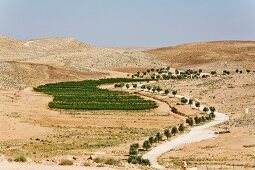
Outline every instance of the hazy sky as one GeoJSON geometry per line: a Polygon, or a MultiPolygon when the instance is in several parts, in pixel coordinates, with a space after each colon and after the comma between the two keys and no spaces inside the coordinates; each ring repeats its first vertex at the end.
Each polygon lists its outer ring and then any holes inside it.
{"type": "Polygon", "coordinates": [[[29,39],[51,37],[73,37],[81,41],[98,46],[113,47],[153,47],[166,46],[198,41],[225,40],[255,40],[255,0],[0,0],[0,34],[19,39],[29,39]]]}

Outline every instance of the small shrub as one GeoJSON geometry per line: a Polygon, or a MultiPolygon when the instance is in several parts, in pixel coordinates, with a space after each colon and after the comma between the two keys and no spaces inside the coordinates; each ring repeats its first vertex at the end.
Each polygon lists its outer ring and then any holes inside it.
{"type": "Polygon", "coordinates": [[[210,110],[206,107],[204,107],[203,110],[204,112],[208,112],[210,110]]]}
{"type": "Polygon", "coordinates": [[[60,160],[62,161],[58,164],[61,165],[65,165],[63,166],[69,165],[67,166],[73,165],[73,161],[66,159],[62,159],[64,160],[60,160]]]}
{"type": "Polygon", "coordinates": [[[212,76],[213,75],[216,75],[218,73],[215,71],[211,71],[212,76]]]}
{"type": "Polygon", "coordinates": [[[182,103],[186,104],[188,101],[185,97],[182,97],[181,100],[182,103]]]}
{"type": "Polygon", "coordinates": [[[198,107],[200,107],[200,103],[198,102],[196,102],[195,106],[198,107]]]}
{"type": "Polygon", "coordinates": [[[167,88],[164,92],[166,95],[169,94],[169,90],[167,88]]]}
{"type": "Polygon", "coordinates": [[[27,160],[25,156],[23,155],[17,155],[14,159],[15,162],[26,162],[27,160]]]}
{"type": "Polygon", "coordinates": [[[179,114],[179,110],[178,112],[177,108],[174,107],[170,110],[174,113],[177,114],[179,114]]]}
{"type": "Polygon", "coordinates": [[[151,165],[149,160],[147,159],[142,159],[141,162],[142,165],[149,166],[151,165]]]}
{"type": "Polygon", "coordinates": [[[175,91],[174,89],[172,92],[172,96],[173,94],[175,96],[177,93],[176,89],[175,91]]]}

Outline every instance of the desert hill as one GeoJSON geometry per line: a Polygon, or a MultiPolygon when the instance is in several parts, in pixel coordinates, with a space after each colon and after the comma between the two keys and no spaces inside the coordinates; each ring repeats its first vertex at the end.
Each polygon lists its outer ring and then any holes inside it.
{"type": "Polygon", "coordinates": [[[72,38],[56,38],[38,39],[25,41],[17,40],[2,36],[0,39],[0,61],[14,61],[45,64],[55,66],[63,66],[74,69],[83,70],[87,70],[91,68],[98,68],[103,69],[103,68],[126,67],[146,67],[157,66],[161,64],[160,62],[155,59],[149,57],[145,55],[142,51],[130,49],[121,49],[101,48],[92,46],[78,41],[72,38]]]}
{"type": "Polygon", "coordinates": [[[150,50],[147,51],[147,53],[164,62],[175,67],[198,67],[203,65],[204,68],[213,69],[218,68],[223,69],[225,66],[226,68],[233,67],[242,67],[251,69],[255,67],[255,41],[216,41],[212,42],[193,43],[175,46],[171,47],[167,47],[150,50]]]}
{"type": "MultiPolygon", "coordinates": [[[[23,88],[27,86],[33,86],[50,82],[75,80],[97,78],[101,78],[111,74],[108,70],[115,70],[121,68],[128,68],[130,69],[135,68],[160,66],[162,63],[148,56],[140,50],[134,49],[121,49],[101,48],[89,45],[78,41],[72,38],[51,38],[28,40],[17,40],[4,36],[0,36],[0,88],[3,89],[23,88]]],[[[117,72],[115,76],[120,76],[117,72]]]]}

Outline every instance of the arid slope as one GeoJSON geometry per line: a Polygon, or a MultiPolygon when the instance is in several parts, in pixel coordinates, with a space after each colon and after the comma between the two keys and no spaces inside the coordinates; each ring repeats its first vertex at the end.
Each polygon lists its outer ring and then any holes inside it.
{"type": "Polygon", "coordinates": [[[255,67],[255,41],[216,41],[214,42],[192,43],[170,47],[158,48],[159,49],[148,50],[147,53],[164,62],[174,67],[195,67],[202,66],[209,70],[215,69],[215,66],[220,69],[227,68],[238,67],[249,68],[251,69],[255,67]]]}

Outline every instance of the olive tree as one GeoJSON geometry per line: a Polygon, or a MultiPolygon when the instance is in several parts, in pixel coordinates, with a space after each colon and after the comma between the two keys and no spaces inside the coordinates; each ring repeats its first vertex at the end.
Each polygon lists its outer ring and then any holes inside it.
{"type": "Polygon", "coordinates": [[[174,136],[177,132],[178,134],[178,130],[177,127],[174,126],[171,131],[171,132],[174,136]]]}
{"type": "Polygon", "coordinates": [[[145,142],[144,140],[143,147],[144,149],[149,150],[147,149],[151,147],[151,146],[150,142],[147,140],[145,142]]]}
{"type": "Polygon", "coordinates": [[[181,132],[183,132],[185,128],[183,124],[183,123],[179,125],[178,130],[181,132]]]}
{"type": "Polygon", "coordinates": [[[164,135],[168,138],[167,139],[172,136],[171,135],[171,134],[169,129],[165,129],[164,131],[164,135]]]}
{"type": "Polygon", "coordinates": [[[172,96],[173,94],[174,96],[177,94],[177,90],[173,90],[172,92],[172,96]]]}

